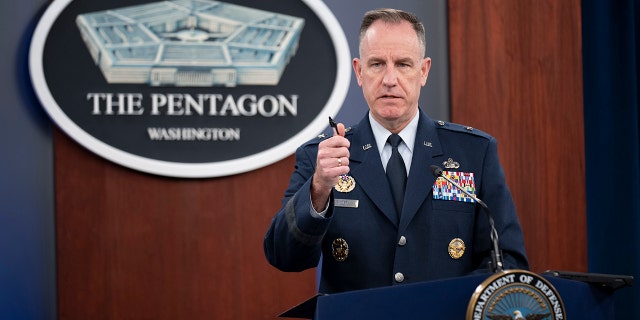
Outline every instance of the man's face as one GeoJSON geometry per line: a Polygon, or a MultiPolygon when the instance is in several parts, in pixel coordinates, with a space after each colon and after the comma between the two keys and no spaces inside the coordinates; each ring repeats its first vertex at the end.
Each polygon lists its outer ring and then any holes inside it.
{"type": "Polygon", "coordinates": [[[431,62],[431,58],[424,58],[424,52],[420,45],[418,38],[410,23],[388,24],[381,21],[375,21],[368,29],[360,44],[360,58],[353,59],[353,67],[359,84],[362,88],[364,97],[374,118],[386,128],[392,132],[398,132],[405,127],[416,113],[421,88],[426,84],[431,62]]]}

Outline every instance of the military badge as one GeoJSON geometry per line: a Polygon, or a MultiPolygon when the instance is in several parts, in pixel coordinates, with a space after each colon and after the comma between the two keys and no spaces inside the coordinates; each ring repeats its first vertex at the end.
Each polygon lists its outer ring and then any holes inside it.
{"type": "Polygon", "coordinates": [[[347,259],[349,252],[349,248],[348,244],[345,240],[341,238],[336,238],[332,243],[332,255],[334,259],[340,262],[344,261],[347,259]]]}
{"type": "Polygon", "coordinates": [[[448,252],[451,258],[456,259],[458,259],[462,257],[465,251],[465,244],[463,240],[459,238],[453,238],[449,244],[448,248],[448,252]]]}
{"type": "Polygon", "coordinates": [[[458,169],[460,166],[460,164],[452,159],[453,158],[448,158],[448,160],[443,162],[444,167],[447,169],[458,169]]]}
{"type": "Polygon", "coordinates": [[[344,192],[344,193],[352,191],[355,187],[356,183],[353,177],[346,175],[344,175],[339,178],[338,182],[334,187],[336,191],[340,192],[344,192]]]}

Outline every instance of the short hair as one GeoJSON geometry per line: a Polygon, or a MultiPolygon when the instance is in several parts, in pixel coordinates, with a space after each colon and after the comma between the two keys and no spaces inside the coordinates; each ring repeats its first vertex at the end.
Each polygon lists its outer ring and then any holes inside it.
{"type": "Polygon", "coordinates": [[[408,22],[411,24],[417,35],[419,42],[426,55],[426,32],[423,24],[415,14],[397,9],[385,8],[381,8],[366,12],[362,21],[359,34],[360,45],[369,27],[375,22],[379,20],[391,24],[398,24],[404,21],[408,22]]]}

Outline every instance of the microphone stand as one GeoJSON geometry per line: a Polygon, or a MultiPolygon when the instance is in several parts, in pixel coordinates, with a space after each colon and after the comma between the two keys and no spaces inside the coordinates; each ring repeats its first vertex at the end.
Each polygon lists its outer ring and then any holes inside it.
{"type": "Polygon", "coordinates": [[[432,165],[431,168],[433,174],[437,177],[441,177],[453,185],[480,205],[484,210],[488,218],[490,226],[490,236],[493,246],[493,250],[491,250],[491,261],[489,264],[489,269],[495,273],[503,271],[504,264],[501,252],[499,248],[499,240],[493,217],[490,210],[487,205],[473,194],[466,190],[456,182],[443,174],[443,170],[439,166],[432,165]]]}

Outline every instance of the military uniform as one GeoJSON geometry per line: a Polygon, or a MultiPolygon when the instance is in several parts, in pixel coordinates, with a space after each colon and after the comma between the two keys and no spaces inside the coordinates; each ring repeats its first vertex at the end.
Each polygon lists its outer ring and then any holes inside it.
{"type": "Polygon", "coordinates": [[[481,131],[451,123],[431,120],[425,113],[419,111],[419,121],[402,212],[396,213],[390,189],[367,115],[344,136],[350,141],[349,175],[344,179],[344,187],[332,190],[326,218],[311,215],[310,193],[311,179],[314,174],[318,143],[324,138],[320,137],[300,146],[296,152],[296,166],[280,210],[274,218],[264,240],[265,255],[271,264],[283,271],[299,271],[318,266],[322,254],[320,293],[330,293],[461,276],[487,270],[491,247],[489,222],[482,208],[436,179],[430,168],[431,164],[442,167],[445,172],[464,184],[489,206],[493,214],[504,258],[505,268],[528,269],[522,231],[497,153],[497,141],[481,131]]]}

